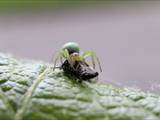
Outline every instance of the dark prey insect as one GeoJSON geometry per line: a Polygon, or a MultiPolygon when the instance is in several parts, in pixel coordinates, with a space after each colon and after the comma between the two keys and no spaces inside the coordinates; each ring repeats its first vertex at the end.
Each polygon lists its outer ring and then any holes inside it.
{"type": "Polygon", "coordinates": [[[56,67],[57,69],[56,64],[59,59],[61,63],[61,66],[57,68],[63,69],[64,72],[70,75],[72,75],[79,79],[81,81],[85,80],[89,80],[98,76],[98,72],[95,71],[95,62],[96,60],[99,66],[100,71],[102,72],[101,66],[99,60],[94,52],[90,51],[83,53],[85,54],[80,55],[80,49],[78,44],[73,42],[71,42],[64,44],[64,45],[60,51],[58,53],[54,61],[54,70],[56,67]],[[86,58],[89,57],[91,57],[93,67],[92,65],[92,67],[86,62],[86,58]]]}

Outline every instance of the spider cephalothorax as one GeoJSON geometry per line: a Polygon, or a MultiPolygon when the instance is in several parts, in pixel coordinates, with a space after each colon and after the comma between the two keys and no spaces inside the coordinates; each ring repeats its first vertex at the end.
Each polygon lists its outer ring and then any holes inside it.
{"type": "Polygon", "coordinates": [[[95,62],[96,60],[99,66],[101,72],[102,71],[100,63],[98,58],[97,58],[95,53],[91,51],[87,52],[83,53],[85,54],[80,55],[80,49],[78,44],[73,42],[70,42],[65,44],[57,55],[54,62],[54,70],[56,67],[57,69],[56,64],[59,59],[61,62],[61,66],[59,68],[63,69],[64,72],[68,74],[73,75],[79,79],[82,80],[88,80],[98,76],[98,72],[95,71],[95,62]],[[92,67],[88,65],[89,64],[85,61],[87,57],[91,57],[93,67],[92,65],[92,67]]]}

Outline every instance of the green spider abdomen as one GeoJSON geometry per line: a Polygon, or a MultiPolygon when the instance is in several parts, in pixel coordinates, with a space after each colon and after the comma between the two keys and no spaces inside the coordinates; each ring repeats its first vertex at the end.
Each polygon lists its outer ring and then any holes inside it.
{"type": "Polygon", "coordinates": [[[73,42],[71,42],[64,44],[63,49],[63,50],[67,49],[69,53],[70,54],[75,53],[79,53],[80,52],[79,45],[77,43],[73,42]]]}

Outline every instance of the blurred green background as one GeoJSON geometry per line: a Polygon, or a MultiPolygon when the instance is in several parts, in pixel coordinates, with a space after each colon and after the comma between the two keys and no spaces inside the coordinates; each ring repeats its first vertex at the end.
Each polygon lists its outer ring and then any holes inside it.
{"type": "MultiPolygon", "coordinates": [[[[0,9],[3,10],[12,11],[17,10],[17,12],[20,12],[20,10],[37,10],[44,9],[42,10],[47,9],[51,10],[60,9],[68,8],[66,9],[74,8],[74,9],[78,7],[78,8],[89,7],[95,7],[100,6],[98,7],[105,6],[110,7],[110,6],[115,4],[118,5],[130,4],[137,3],[137,1],[127,0],[0,0],[0,9]]],[[[138,4],[144,3],[144,2],[143,0],[142,1],[138,1],[138,4]]],[[[146,2],[150,2],[148,1],[144,1],[146,2]]]]}
{"type": "MultiPolygon", "coordinates": [[[[105,3],[106,4],[111,3],[111,1],[99,0],[100,1],[96,0],[1,0],[0,3],[1,9],[26,9],[30,8],[35,9],[39,8],[42,9],[46,8],[50,9],[49,8],[53,9],[61,7],[72,7],[85,6],[83,5],[87,6],[91,6],[94,5],[101,4],[101,5],[105,3]]],[[[113,4],[113,1],[112,2],[113,4]]]]}

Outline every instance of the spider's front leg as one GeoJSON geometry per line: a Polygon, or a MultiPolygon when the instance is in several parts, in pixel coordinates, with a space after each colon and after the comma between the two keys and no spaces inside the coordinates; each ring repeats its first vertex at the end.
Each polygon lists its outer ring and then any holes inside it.
{"type": "Polygon", "coordinates": [[[57,52],[55,56],[52,57],[52,59],[54,62],[53,70],[57,69],[55,68],[60,68],[61,70],[61,66],[58,67],[56,66],[58,61],[60,61],[61,65],[63,64],[63,59],[69,59],[69,54],[67,50],[62,50],[58,52],[57,52]]]}
{"type": "Polygon", "coordinates": [[[95,70],[95,60],[97,62],[100,70],[100,72],[102,72],[102,68],[99,60],[95,53],[91,51],[87,51],[89,52],[85,52],[82,56],[82,57],[84,60],[88,57],[91,57],[93,67],[95,70]]]}

